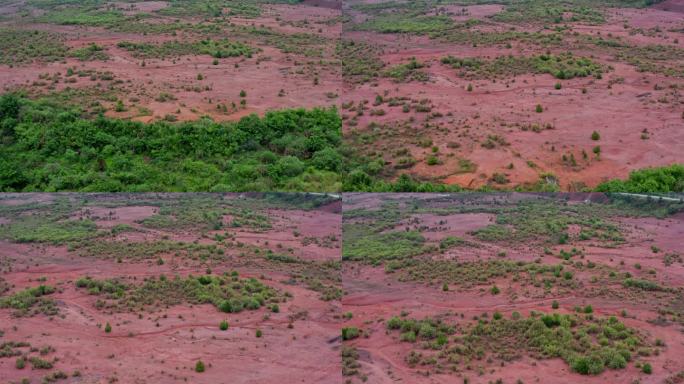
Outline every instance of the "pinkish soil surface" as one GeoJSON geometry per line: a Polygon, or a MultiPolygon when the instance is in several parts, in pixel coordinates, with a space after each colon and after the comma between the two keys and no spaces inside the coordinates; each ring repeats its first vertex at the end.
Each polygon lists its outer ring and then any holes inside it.
{"type": "MultiPolygon", "coordinates": [[[[678,148],[684,146],[683,121],[684,105],[680,91],[684,86],[684,56],[658,61],[678,69],[680,76],[669,76],[649,71],[640,71],[633,65],[596,46],[580,47],[570,42],[574,35],[622,39],[623,43],[637,47],[660,45],[680,50],[684,48],[683,18],[684,0],[671,0],[646,9],[607,9],[604,24],[564,23],[570,27],[563,35],[571,40],[561,45],[547,47],[511,40],[508,48],[501,44],[450,43],[424,36],[405,34],[385,34],[355,30],[353,22],[344,30],[343,39],[367,42],[379,49],[378,57],[388,68],[415,59],[426,66],[420,70],[428,76],[428,81],[397,82],[384,76],[363,84],[348,84],[342,98],[343,105],[368,101],[368,109],[385,111],[381,117],[367,111],[361,116],[350,110],[341,111],[347,116],[343,131],[347,136],[354,131],[379,135],[367,144],[356,144],[361,153],[380,153],[387,164],[387,178],[392,179],[405,172],[419,179],[471,188],[489,185],[498,188],[534,185],[543,173],[555,175],[562,190],[571,191],[594,186],[611,178],[625,178],[631,170],[681,163],[684,159],[678,148]],[[578,56],[585,56],[612,68],[599,79],[588,77],[561,81],[548,74],[506,76],[502,79],[468,79],[459,75],[458,70],[440,62],[441,58],[451,55],[458,58],[493,58],[507,55],[530,56],[548,52],[556,54],[571,51],[578,56]],[[386,100],[403,97],[413,101],[426,100],[431,109],[430,113],[404,112],[401,106],[371,106],[378,94],[386,100]],[[402,148],[416,161],[414,166],[394,168],[403,155],[392,155],[402,148]],[[491,134],[500,136],[509,144],[489,149],[481,146],[491,134]],[[520,128],[534,124],[554,127],[537,133],[520,128]],[[433,146],[438,150],[439,164],[429,165],[427,161],[433,146]],[[579,159],[574,166],[562,161],[562,154],[579,159]],[[504,184],[492,181],[495,174],[506,175],[504,184]],[[599,144],[601,148],[600,159],[592,156],[592,149],[599,144]],[[591,139],[592,131],[599,131],[602,138],[598,142],[591,139]],[[466,170],[460,165],[464,159],[473,165],[466,170]],[[537,105],[543,105],[544,113],[534,112],[537,105]],[[562,90],[553,88],[557,82],[562,82],[562,90]],[[583,160],[582,150],[591,155],[583,160]],[[418,145],[419,138],[430,145],[418,145]]],[[[510,24],[495,21],[490,18],[504,7],[488,5],[466,7],[454,6],[437,8],[443,15],[447,11],[458,24],[471,18],[484,23],[470,28],[482,31],[543,31],[542,25],[510,24]]],[[[349,14],[357,23],[368,17],[351,6],[361,1],[350,1],[349,14]]]]}
{"type": "MultiPolygon", "coordinates": [[[[588,383],[621,382],[660,383],[684,370],[684,364],[680,357],[684,351],[684,324],[659,320],[659,311],[668,306],[658,293],[630,293],[623,286],[592,280],[593,272],[586,270],[574,272],[580,288],[543,292],[505,276],[499,276],[488,282],[471,285],[450,284],[448,293],[443,291],[441,281],[421,282],[402,281],[400,272],[386,273],[383,265],[375,266],[347,261],[343,263],[343,282],[346,295],[343,299],[343,311],[352,313],[353,317],[345,322],[345,327],[358,327],[365,335],[346,343],[358,351],[359,374],[350,376],[353,383],[389,383],[400,382],[423,383],[461,383],[467,377],[470,383],[492,383],[499,379],[511,384],[519,379],[526,383],[588,383]],[[398,331],[387,331],[386,320],[403,313],[411,319],[441,318],[460,327],[475,323],[473,317],[498,312],[507,318],[517,311],[525,317],[532,311],[572,314],[574,307],[592,305],[595,317],[617,316],[620,321],[651,340],[660,339],[667,343],[656,355],[634,358],[653,365],[653,374],[645,375],[631,363],[623,370],[607,370],[595,377],[576,374],[560,359],[534,359],[523,352],[522,356],[502,365],[499,361],[472,360],[470,370],[462,363],[458,372],[450,373],[448,367],[438,373],[430,364],[410,367],[406,360],[411,351],[419,351],[430,356],[431,350],[420,348],[421,340],[414,343],[400,341],[398,331]],[[501,294],[492,295],[489,288],[494,284],[501,289],[501,294]],[[551,303],[558,300],[559,310],[553,310],[551,303]],[[629,316],[620,315],[623,309],[629,316]]],[[[679,213],[663,219],[647,217],[640,218],[616,216],[609,220],[621,228],[626,241],[615,247],[605,247],[598,244],[587,246],[575,239],[562,246],[550,246],[551,253],[557,254],[560,249],[581,248],[584,254],[581,261],[629,272],[636,278],[653,280],[678,292],[670,298],[682,308],[682,290],[684,286],[684,264],[680,261],[667,266],[664,262],[665,253],[682,255],[684,249],[676,239],[681,238],[684,225],[684,216],[679,213]],[[661,249],[655,254],[651,246],[661,249]]],[[[429,194],[422,197],[421,213],[397,223],[394,230],[403,230],[409,221],[411,228],[423,228],[420,233],[431,242],[448,235],[457,235],[468,241],[468,245],[428,254],[426,259],[471,262],[502,259],[499,252],[506,251],[505,260],[531,262],[538,258],[542,264],[558,264],[560,259],[553,256],[540,257],[544,245],[533,240],[521,243],[513,241],[486,242],[470,234],[488,224],[486,214],[463,213],[432,215],[424,211],[459,205],[457,197],[449,203],[429,194]],[[429,203],[429,196],[433,196],[435,202],[429,203]]],[[[398,194],[390,197],[375,196],[372,202],[364,195],[345,196],[345,204],[360,209],[376,210],[387,200],[410,205],[414,196],[398,194]]],[[[585,204],[576,195],[573,204],[585,204]]],[[[468,207],[467,201],[474,198],[462,197],[468,207]]]]}
{"type": "MultiPolygon", "coordinates": [[[[235,120],[253,113],[262,114],[270,110],[289,108],[307,108],[327,106],[336,104],[341,82],[337,60],[334,56],[335,43],[341,32],[341,11],[334,1],[310,1],[295,5],[261,5],[261,16],[254,18],[228,17],[218,25],[219,32],[212,32],[208,35],[192,31],[158,34],[128,33],[97,27],[86,27],[45,24],[15,16],[23,8],[9,7],[0,8],[0,16],[8,17],[0,20],[0,28],[38,30],[63,34],[68,48],[78,48],[96,44],[102,47],[109,58],[105,60],[82,61],[68,57],[61,61],[50,63],[37,62],[12,66],[0,65],[0,91],[23,89],[33,96],[70,89],[82,90],[87,103],[99,100],[108,110],[106,115],[143,121],[160,120],[171,114],[181,121],[210,116],[216,120],[235,120]],[[213,65],[213,58],[208,55],[191,55],[162,59],[150,58],[145,60],[133,57],[131,53],[117,46],[120,41],[142,43],[161,43],[172,40],[191,41],[207,38],[236,40],[262,50],[251,58],[244,57],[222,58],[218,65],[213,65]],[[66,74],[69,67],[80,71],[93,71],[112,74],[112,79],[97,82],[85,77],[73,77],[74,83],[43,81],[38,77],[43,74],[66,74]],[[304,54],[299,44],[279,47],[280,42],[298,34],[307,34],[322,41],[311,45],[318,53],[312,56],[304,54]],[[253,35],[236,33],[232,28],[237,26],[265,27],[282,35],[272,42],[266,42],[253,35]],[[127,111],[117,113],[114,108],[116,99],[123,100],[127,111]],[[162,92],[173,95],[174,100],[156,101],[162,92]],[[238,107],[227,111],[217,110],[217,104],[231,106],[233,102],[238,107]],[[240,90],[247,91],[247,105],[241,106],[240,90]],[[198,81],[199,73],[204,77],[198,81]]],[[[197,16],[171,17],[158,13],[168,7],[168,2],[154,1],[130,4],[111,2],[127,15],[153,15],[146,23],[170,23],[178,20],[184,23],[196,24],[205,21],[197,16]]]]}
{"type": "MultiPolygon", "coordinates": [[[[80,377],[71,377],[63,382],[105,383],[114,380],[123,383],[283,383],[328,383],[341,381],[339,361],[339,301],[323,301],[319,293],[302,284],[290,281],[294,271],[287,265],[274,264],[248,251],[252,247],[267,250],[264,242],[283,245],[282,253],[290,247],[292,257],[319,262],[339,260],[340,218],[329,205],[306,211],[295,208],[252,208],[272,220],[272,229],[258,230],[244,227],[220,231],[245,245],[236,247],[210,240],[200,227],[155,229],[144,226],[140,221],[157,213],[160,208],[121,197],[95,197],[87,207],[76,208],[68,217],[94,220],[99,230],[108,231],[115,225],[126,224],[138,231],[98,237],[96,241],[124,240],[140,242],[154,242],[164,239],[216,245],[226,249],[221,259],[207,264],[184,259],[184,255],[171,252],[157,256],[166,261],[162,266],[152,260],[130,260],[124,254],[122,262],[96,254],[80,254],[64,246],[41,243],[17,243],[0,239],[0,297],[41,284],[57,287],[57,292],[48,296],[56,303],[59,313],[53,316],[16,317],[12,309],[0,309],[0,343],[9,341],[26,342],[37,348],[49,346],[55,349],[40,358],[53,362],[54,370],[27,369],[15,369],[16,357],[0,358],[0,381],[11,384],[27,377],[36,383],[49,373],[59,370],[69,375],[78,370],[80,377]],[[237,270],[242,278],[254,278],[271,287],[291,295],[275,314],[266,308],[225,314],[212,305],[192,305],[185,303],[168,307],[154,307],[138,313],[120,312],[98,309],[96,303],[101,297],[88,294],[86,290],[76,288],[74,281],[85,276],[100,279],[121,278],[133,283],[164,274],[168,276],[203,275],[210,265],[214,276],[237,270]],[[337,240],[328,247],[305,245],[291,233],[296,229],[304,236],[318,239],[333,234],[337,240]],[[195,373],[195,363],[200,360],[206,364],[206,372],[195,373]],[[221,331],[218,324],[227,319],[230,325],[228,331],[221,331]],[[103,326],[108,322],[112,327],[111,333],[104,333],[103,326]],[[9,292],[2,293],[3,280],[10,288],[9,292]],[[261,339],[254,336],[257,329],[263,332],[261,339]]],[[[16,202],[31,203],[30,198],[8,198],[1,201],[0,206],[22,207],[16,202]]],[[[3,226],[17,222],[21,216],[3,216],[3,226]]],[[[38,200],[46,200],[43,195],[33,195],[38,200]]],[[[157,198],[156,203],[164,203],[164,199],[157,198]]]]}

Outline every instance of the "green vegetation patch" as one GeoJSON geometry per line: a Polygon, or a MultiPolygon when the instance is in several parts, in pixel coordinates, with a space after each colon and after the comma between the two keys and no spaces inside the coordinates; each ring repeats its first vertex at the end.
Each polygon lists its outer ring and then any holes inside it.
{"type": "Polygon", "coordinates": [[[580,22],[594,24],[599,24],[605,22],[605,16],[600,4],[586,0],[574,0],[559,2],[555,0],[524,0],[515,2],[509,1],[504,11],[494,15],[493,19],[497,21],[512,23],[549,23],[580,22]]]}
{"type": "Polygon", "coordinates": [[[615,317],[601,318],[590,316],[533,313],[526,319],[516,312],[509,319],[495,312],[493,320],[481,319],[475,324],[465,326],[461,332],[460,327],[431,319],[418,320],[409,318],[393,317],[385,323],[390,332],[399,334],[400,341],[413,343],[420,339],[423,351],[412,350],[406,359],[410,366],[420,365],[430,367],[442,366],[455,371],[475,360],[498,361],[503,364],[519,359],[525,355],[538,359],[561,358],[575,372],[586,375],[597,375],[608,369],[624,369],[636,354],[651,353],[651,344],[636,330],[628,327],[615,317]]]}
{"type": "Polygon", "coordinates": [[[397,33],[426,34],[432,32],[436,32],[453,27],[454,23],[450,17],[443,15],[426,15],[419,12],[399,12],[395,13],[383,13],[359,24],[354,25],[354,29],[365,31],[373,31],[381,33],[397,33]]]}
{"type": "Polygon", "coordinates": [[[327,47],[331,47],[333,43],[329,40],[319,35],[299,32],[297,33],[283,33],[271,28],[250,26],[251,27],[233,27],[233,33],[240,35],[244,35],[249,36],[251,40],[255,39],[261,43],[278,48],[284,53],[289,54],[298,54],[310,57],[322,57],[327,47]]]}
{"type": "Polygon", "coordinates": [[[30,317],[39,314],[44,314],[49,316],[56,315],[59,311],[54,300],[45,296],[53,293],[56,291],[54,287],[45,285],[29,288],[23,290],[0,298],[0,308],[8,308],[14,310],[13,315],[19,317],[30,317]]]}
{"type": "Polygon", "coordinates": [[[413,231],[407,232],[394,232],[374,234],[353,239],[344,243],[342,255],[343,260],[348,260],[361,261],[369,263],[377,263],[388,260],[405,259],[424,253],[429,249],[424,246],[425,239],[419,232],[413,231]]]}
{"type": "Polygon", "coordinates": [[[95,223],[89,220],[63,220],[57,217],[45,216],[39,217],[27,216],[23,216],[9,223],[0,227],[0,237],[14,242],[23,243],[41,242],[42,243],[63,244],[67,242],[82,240],[92,238],[99,235],[97,228],[95,223]]]}
{"type": "Polygon", "coordinates": [[[558,79],[571,79],[577,77],[583,77],[592,76],[600,78],[606,69],[603,65],[597,63],[588,58],[576,57],[569,52],[560,55],[544,54],[530,57],[502,56],[492,60],[485,60],[477,58],[458,58],[450,56],[441,59],[442,63],[451,66],[459,71],[460,76],[471,79],[492,78],[500,78],[530,73],[541,74],[549,74],[558,79]]]}
{"type": "Polygon", "coordinates": [[[52,8],[45,14],[37,18],[37,21],[47,23],[63,25],[74,25],[87,26],[108,27],[125,22],[126,18],[122,11],[109,9],[107,10],[99,9],[96,7],[80,6],[78,7],[68,7],[52,8]]]}
{"type": "Polygon", "coordinates": [[[233,0],[234,1],[218,0],[170,0],[169,6],[159,11],[159,14],[176,17],[183,16],[200,16],[209,17],[238,16],[248,18],[255,18],[261,16],[261,9],[259,6],[259,1],[233,0]]]}
{"type": "Polygon", "coordinates": [[[341,143],[341,118],[335,108],[306,110],[300,109],[267,112],[263,119],[253,114],[236,122],[214,122],[208,119],[176,124],[161,121],[149,124],[101,117],[94,119],[83,118],[80,108],[64,106],[49,100],[34,101],[11,94],[0,97],[0,122],[3,145],[0,149],[0,191],[219,191],[293,191],[332,192],[341,189],[342,156],[338,150],[341,143]]]}
{"type": "Polygon", "coordinates": [[[547,242],[563,244],[568,240],[568,229],[570,225],[575,225],[581,228],[580,240],[594,239],[606,242],[618,243],[624,241],[619,226],[604,219],[611,214],[607,212],[601,212],[596,208],[601,206],[583,204],[571,205],[565,205],[550,203],[525,202],[497,214],[496,223],[472,232],[478,238],[485,241],[527,241],[531,239],[536,239],[547,242]]]}
{"type": "Polygon", "coordinates": [[[94,241],[73,242],[69,244],[69,249],[84,257],[93,257],[112,260],[147,260],[157,258],[161,255],[167,254],[182,258],[186,260],[197,260],[203,262],[211,260],[225,260],[223,249],[215,245],[207,245],[164,240],[149,242],[115,241],[107,241],[100,240],[94,241]]]}
{"type": "Polygon", "coordinates": [[[351,376],[358,375],[360,372],[361,364],[358,362],[359,356],[358,350],[356,348],[349,346],[343,346],[341,351],[342,365],[342,372],[343,376],[351,376]]]}
{"type": "Polygon", "coordinates": [[[108,60],[109,57],[102,46],[92,43],[90,45],[70,51],[69,54],[71,56],[77,58],[82,61],[101,60],[108,60]]]}
{"type": "Polygon", "coordinates": [[[462,262],[443,260],[423,260],[415,262],[395,263],[388,263],[385,271],[392,272],[397,271],[399,281],[415,281],[433,283],[444,283],[455,284],[467,288],[483,285],[488,285],[497,279],[512,277],[514,281],[549,289],[554,286],[569,288],[577,287],[577,281],[573,279],[573,273],[560,264],[552,265],[518,261],[500,260],[492,260],[469,262],[462,262]]]}
{"type": "Polygon", "coordinates": [[[126,41],[119,42],[117,46],[131,52],[134,57],[144,59],[155,58],[162,59],[187,55],[209,55],[215,58],[237,57],[242,56],[251,57],[256,50],[246,44],[226,39],[218,40],[205,39],[199,41],[191,42],[175,40],[157,44],[149,43],[138,43],[126,41]]]}
{"type": "Polygon", "coordinates": [[[408,63],[400,64],[389,68],[382,73],[386,77],[392,78],[396,82],[404,82],[419,81],[424,82],[429,80],[429,76],[426,72],[419,70],[425,66],[423,63],[419,62],[413,57],[408,63]]]}
{"type": "Polygon", "coordinates": [[[361,42],[350,40],[343,40],[337,44],[336,52],[342,63],[342,74],[344,81],[352,83],[364,83],[375,79],[380,76],[382,70],[385,65],[383,61],[379,58],[379,50],[371,45],[361,42]]]}
{"type": "Polygon", "coordinates": [[[158,278],[150,278],[140,285],[113,283],[109,281],[101,281],[85,278],[78,280],[77,287],[88,290],[92,294],[103,296],[97,303],[98,308],[124,312],[136,312],[157,307],[166,307],[183,304],[211,304],[223,312],[236,313],[245,310],[256,310],[262,307],[275,305],[286,300],[286,295],[254,278],[240,278],[236,272],[219,276],[211,275],[167,278],[163,275],[158,278]],[[106,286],[113,286],[113,293],[91,288],[99,285],[106,286]]]}
{"type": "Polygon", "coordinates": [[[674,164],[670,166],[647,168],[630,172],[628,179],[624,180],[615,179],[601,184],[597,187],[597,191],[606,192],[650,193],[657,192],[665,193],[670,192],[684,192],[684,164],[674,164]]]}
{"type": "Polygon", "coordinates": [[[51,62],[63,60],[67,55],[69,50],[65,43],[65,39],[62,35],[48,32],[33,30],[24,30],[0,28],[0,64],[13,65],[27,64],[34,61],[51,62]]]}

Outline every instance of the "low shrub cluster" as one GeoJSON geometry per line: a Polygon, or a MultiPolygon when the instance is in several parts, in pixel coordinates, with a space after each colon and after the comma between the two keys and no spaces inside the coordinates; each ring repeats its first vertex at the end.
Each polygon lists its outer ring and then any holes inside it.
{"type": "Polygon", "coordinates": [[[568,364],[573,371],[587,375],[597,375],[608,369],[624,369],[636,354],[649,352],[651,346],[637,331],[626,326],[615,317],[603,318],[596,318],[592,316],[564,315],[556,313],[545,314],[533,312],[527,319],[515,312],[509,319],[496,312],[491,321],[483,316],[476,324],[465,326],[461,332],[456,332],[457,327],[431,319],[418,320],[407,318],[394,317],[387,321],[386,325],[389,331],[399,331],[399,340],[412,343],[419,341],[424,353],[413,351],[406,357],[410,365],[441,365],[458,371],[459,365],[466,364],[472,360],[500,360],[502,364],[519,358],[526,355],[539,359],[560,358],[568,364]]]}

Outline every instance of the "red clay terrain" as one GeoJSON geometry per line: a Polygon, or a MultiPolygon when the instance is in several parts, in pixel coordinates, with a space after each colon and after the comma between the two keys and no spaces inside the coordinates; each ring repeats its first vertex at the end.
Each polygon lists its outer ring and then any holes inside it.
{"type": "Polygon", "coordinates": [[[505,5],[433,5],[401,7],[400,3],[354,0],[346,1],[344,11],[349,20],[344,27],[343,40],[365,45],[367,49],[348,54],[343,98],[344,136],[360,153],[385,163],[379,175],[391,181],[406,173],[417,179],[471,188],[541,188],[545,185],[561,191],[580,191],[612,178],[625,178],[631,170],[682,163],[684,108],[680,92],[684,87],[684,0],[666,0],[645,8],[612,8],[599,1],[593,8],[602,19],[575,19],[569,10],[556,21],[524,16],[548,10],[553,2],[531,1],[521,14],[509,14],[505,5]],[[488,66],[489,71],[479,72],[466,65],[443,62],[449,57],[467,61],[496,62],[496,58],[527,58],[543,55],[559,57],[566,54],[590,60],[602,68],[600,75],[559,76],[509,63],[488,66]],[[448,19],[431,23],[430,17],[448,19]],[[380,4],[395,4],[382,8],[371,8],[380,4]]]}
{"type": "Polygon", "coordinates": [[[183,121],[208,116],[216,120],[235,120],[252,113],[262,114],[272,109],[301,108],[334,105],[340,91],[339,61],[335,56],[335,44],[341,32],[341,9],[338,1],[305,1],[295,5],[264,2],[235,1],[235,8],[226,7],[213,13],[205,0],[193,0],[177,6],[165,1],[141,2],[100,1],[94,10],[88,5],[50,6],[24,1],[13,1],[0,7],[0,32],[7,41],[0,67],[0,89],[7,91],[22,90],[33,96],[53,94],[52,97],[64,96],[70,103],[102,108],[107,116],[149,121],[162,119],[183,121]],[[139,52],[127,49],[123,43],[144,44],[155,46],[176,42],[193,43],[207,40],[243,43],[254,53],[240,55],[205,53],[193,50],[172,48],[165,51],[139,52]],[[37,49],[26,57],[12,53],[25,37],[12,35],[12,31],[41,31],[45,34],[37,49]],[[96,19],[91,15],[114,11],[111,21],[96,19]],[[96,54],[78,56],[79,48],[86,51],[93,46],[96,54]],[[43,56],[47,50],[60,50],[56,56],[43,56]],[[61,13],[70,15],[66,20],[61,13]]]}
{"type": "Polygon", "coordinates": [[[4,383],[42,382],[87,383],[268,383],[325,383],[341,381],[339,359],[339,338],[341,281],[339,275],[341,201],[326,197],[283,195],[116,195],[4,195],[0,200],[2,240],[0,246],[0,381],[4,383]],[[20,296],[23,290],[44,286],[43,292],[20,296]]]}
{"type": "Polygon", "coordinates": [[[357,330],[345,343],[342,368],[348,382],[387,383],[396,382],[435,383],[679,383],[684,375],[684,366],[681,357],[684,352],[684,266],[680,239],[684,230],[682,203],[649,202],[604,195],[376,195],[370,200],[367,195],[345,195],[343,269],[345,327],[357,330]],[[510,230],[506,236],[496,237],[493,228],[510,230]],[[621,336],[612,335],[613,327],[620,330],[621,336]],[[581,372],[590,360],[589,372],[581,372]],[[571,322],[559,327],[557,320],[571,322]],[[568,339],[559,341],[566,330],[568,339]]]}

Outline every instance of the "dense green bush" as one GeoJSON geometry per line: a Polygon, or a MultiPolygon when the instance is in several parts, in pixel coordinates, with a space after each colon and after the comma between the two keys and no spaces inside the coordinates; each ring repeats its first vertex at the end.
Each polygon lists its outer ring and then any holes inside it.
{"type": "Polygon", "coordinates": [[[360,332],[361,333],[359,329],[355,327],[344,327],[346,328],[342,328],[342,339],[345,340],[349,340],[354,339],[360,336],[360,332]]]}
{"type": "Polygon", "coordinates": [[[631,172],[627,180],[612,180],[599,185],[596,190],[603,192],[627,192],[631,193],[668,192],[684,192],[684,164],[674,164],[669,166],[643,169],[631,172]]]}
{"type": "Polygon", "coordinates": [[[338,191],[341,187],[338,161],[341,156],[337,149],[341,143],[341,119],[335,108],[306,110],[300,109],[269,112],[262,118],[252,114],[236,122],[217,123],[208,119],[174,124],[163,122],[147,124],[103,117],[85,118],[81,110],[62,106],[50,101],[33,101],[14,94],[0,96],[0,135],[4,144],[0,149],[0,191],[234,191],[293,190],[322,191],[338,191]]]}
{"type": "Polygon", "coordinates": [[[220,330],[225,331],[229,328],[229,324],[228,321],[224,320],[220,322],[219,327],[220,330]]]}

